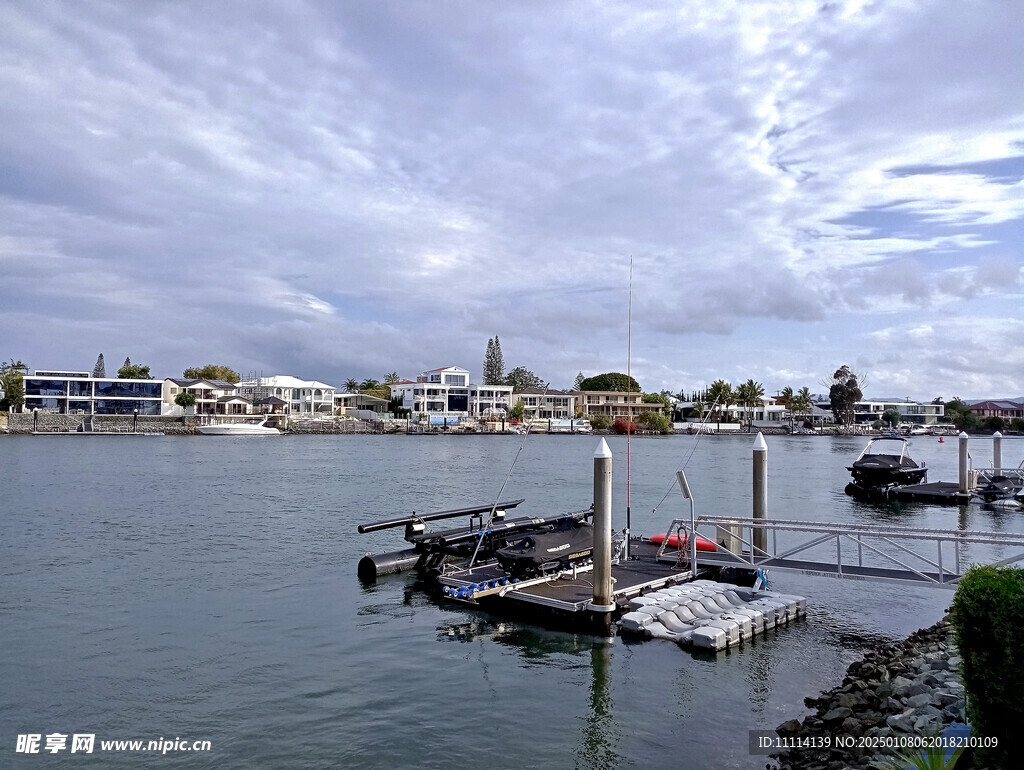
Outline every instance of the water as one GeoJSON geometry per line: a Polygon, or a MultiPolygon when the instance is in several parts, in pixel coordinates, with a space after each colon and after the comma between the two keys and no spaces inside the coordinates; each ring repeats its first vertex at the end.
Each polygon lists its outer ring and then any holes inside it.
{"type": "MultiPolygon", "coordinates": [[[[805,715],[802,698],[834,685],[866,644],[902,637],[939,619],[952,596],[947,590],[772,573],[773,588],[810,597],[810,618],[732,653],[703,658],[664,642],[637,643],[556,632],[428,601],[408,574],[363,587],[355,576],[362,553],[401,548],[400,530],[359,537],[357,524],[414,510],[423,512],[492,501],[521,442],[518,437],[311,436],[275,438],[11,437],[0,438],[4,509],[0,529],[0,765],[40,767],[73,760],[75,766],[304,767],[764,767],[764,760],[747,752],[747,731],[805,715]],[[14,750],[18,733],[96,733],[97,739],[210,740],[209,753],[119,753],[18,755],[14,750]]],[[[1022,530],[1024,514],[1001,509],[910,506],[894,510],[858,503],[841,492],[863,439],[769,436],[769,513],[780,518],[898,523],[926,527],[1022,530]]],[[[538,436],[529,438],[503,498],[527,497],[522,513],[575,510],[590,505],[595,437],[538,436]]],[[[684,436],[631,442],[633,531],[660,532],[673,516],[689,516],[672,477],[696,439],[684,436]]],[[[751,436],[703,438],[686,469],[699,512],[749,515],[751,436]]],[[[914,459],[927,460],[931,479],[956,480],[957,442],[923,438],[912,442],[914,459]]],[[[617,526],[624,524],[625,441],[614,437],[617,526]]],[[[971,445],[976,467],[986,464],[986,443],[971,445]]]]}

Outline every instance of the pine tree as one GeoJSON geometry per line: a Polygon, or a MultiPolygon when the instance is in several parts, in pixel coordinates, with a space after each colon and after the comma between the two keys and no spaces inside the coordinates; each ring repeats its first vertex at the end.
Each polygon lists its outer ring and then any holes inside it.
{"type": "Polygon", "coordinates": [[[104,358],[102,353],[100,353],[94,366],[92,374],[93,378],[106,378],[104,358]]]}
{"type": "Polygon", "coordinates": [[[503,384],[505,379],[504,362],[499,340],[497,335],[488,341],[483,368],[483,383],[488,385],[503,384]]]}
{"type": "Polygon", "coordinates": [[[573,383],[572,389],[575,391],[581,391],[581,385],[585,378],[582,372],[583,371],[579,371],[573,383]]]}
{"type": "Polygon", "coordinates": [[[492,384],[491,379],[491,371],[494,353],[494,343],[493,338],[489,338],[487,344],[482,367],[482,384],[492,384]]]}
{"type": "Polygon", "coordinates": [[[130,356],[128,356],[127,355],[122,368],[129,367],[131,366],[130,356]]]}

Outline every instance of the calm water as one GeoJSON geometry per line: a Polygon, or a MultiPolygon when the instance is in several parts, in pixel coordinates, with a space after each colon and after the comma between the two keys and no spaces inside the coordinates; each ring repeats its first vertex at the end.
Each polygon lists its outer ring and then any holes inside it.
{"type": "MultiPolygon", "coordinates": [[[[866,642],[899,638],[940,618],[952,594],[942,590],[771,573],[773,588],[810,597],[809,620],[718,658],[694,656],[667,642],[632,643],[557,632],[429,602],[406,575],[363,587],[354,573],[362,553],[402,548],[401,531],[356,535],[356,525],[390,515],[491,502],[520,444],[518,437],[309,436],[274,439],[90,437],[0,437],[3,509],[0,521],[0,765],[279,767],[764,767],[764,759],[747,754],[747,731],[805,715],[802,698],[836,684],[866,642]],[[154,755],[121,753],[16,755],[18,733],[95,733],[98,739],[211,740],[210,753],[154,755]]],[[[1024,530],[1024,513],[997,509],[915,506],[890,510],[857,503],[843,494],[848,465],[865,442],[859,438],[769,437],[769,513],[780,518],[900,523],[941,528],[1024,530]]],[[[529,438],[504,497],[526,497],[523,513],[574,510],[590,504],[595,437],[538,436],[529,438]]],[[[672,480],[693,444],[691,436],[632,441],[633,530],[650,533],[688,512],[672,480]]],[[[749,515],[751,436],[704,438],[686,467],[699,512],[749,515]]],[[[933,479],[956,480],[957,442],[923,438],[912,442],[914,459],[927,460],[933,479]]],[[[618,512],[624,512],[625,442],[613,438],[618,512]]],[[[989,444],[971,445],[976,466],[986,465],[989,444]]],[[[1018,445],[1006,443],[1003,457],[1016,464],[1018,445]]]]}

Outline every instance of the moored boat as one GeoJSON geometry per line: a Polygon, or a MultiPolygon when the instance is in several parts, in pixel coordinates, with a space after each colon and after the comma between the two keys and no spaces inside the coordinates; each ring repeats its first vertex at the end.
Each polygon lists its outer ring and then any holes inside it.
{"type": "Polygon", "coordinates": [[[848,469],[852,473],[853,480],[846,490],[848,494],[855,494],[858,490],[863,491],[894,486],[922,483],[927,480],[927,470],[922,462],[921,466],[908,455],[907,439],[895,437],[873,438],[848,469]]]}
{"type": "Polygon", "coordinates": [[[214,423],[196,427],[196,431],[203,435],[234,436],[257,436],[280,435],[280,431],[276,428],[267,425],[267,420],[265,417],[261,419],[242,422],[234,422],[214,423]]]}

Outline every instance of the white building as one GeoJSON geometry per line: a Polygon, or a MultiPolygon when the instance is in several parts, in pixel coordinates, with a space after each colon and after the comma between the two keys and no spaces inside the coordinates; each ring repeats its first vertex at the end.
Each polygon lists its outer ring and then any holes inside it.
{"type": "Polygon", "coordinates": [[[182,391],[191,394],[196,400],[193,412],[198,415],[231,414],[246,414],[252,410],[246,407],[252,403],[238,396],[234,384],[221,380],[169,378],[164,381],[164,405],[163,410],[165,414],[183,414],[183,409],[175,404],[175,399],[182,391]]]}
{"type": "Polygon", "coordinates": [[[421,372],[414,380],[406,380],[390,385],[392,398],[401,398],[403,408],[411,410],[413,414],[427,414],[432,422],[453,421],[470,416],[485,416],[490,409],[492,412],[509,409],[513,387],[505,385],[478,385],[470,383],[469,371],[455,366],[451,366],[421,372]]]}
{"type": "Polygon", "coordinates": [[[256,399],[277,398],[288,403],[290,415],[315,414],[333,414],[336,388],[318,381],[309,381],[286,375],[279,375],[240,382],[236,385],[236,394],[252,401],[256,399]]]}
{"type": "Polygon", "coordinates": [[[511,395],[512,407],[522,401],[524,409],[523,416],[524,420],[539,419],[560,419],[571,418],[575,416],[578,394],[554,389],[527,388],[511,395]]]}

